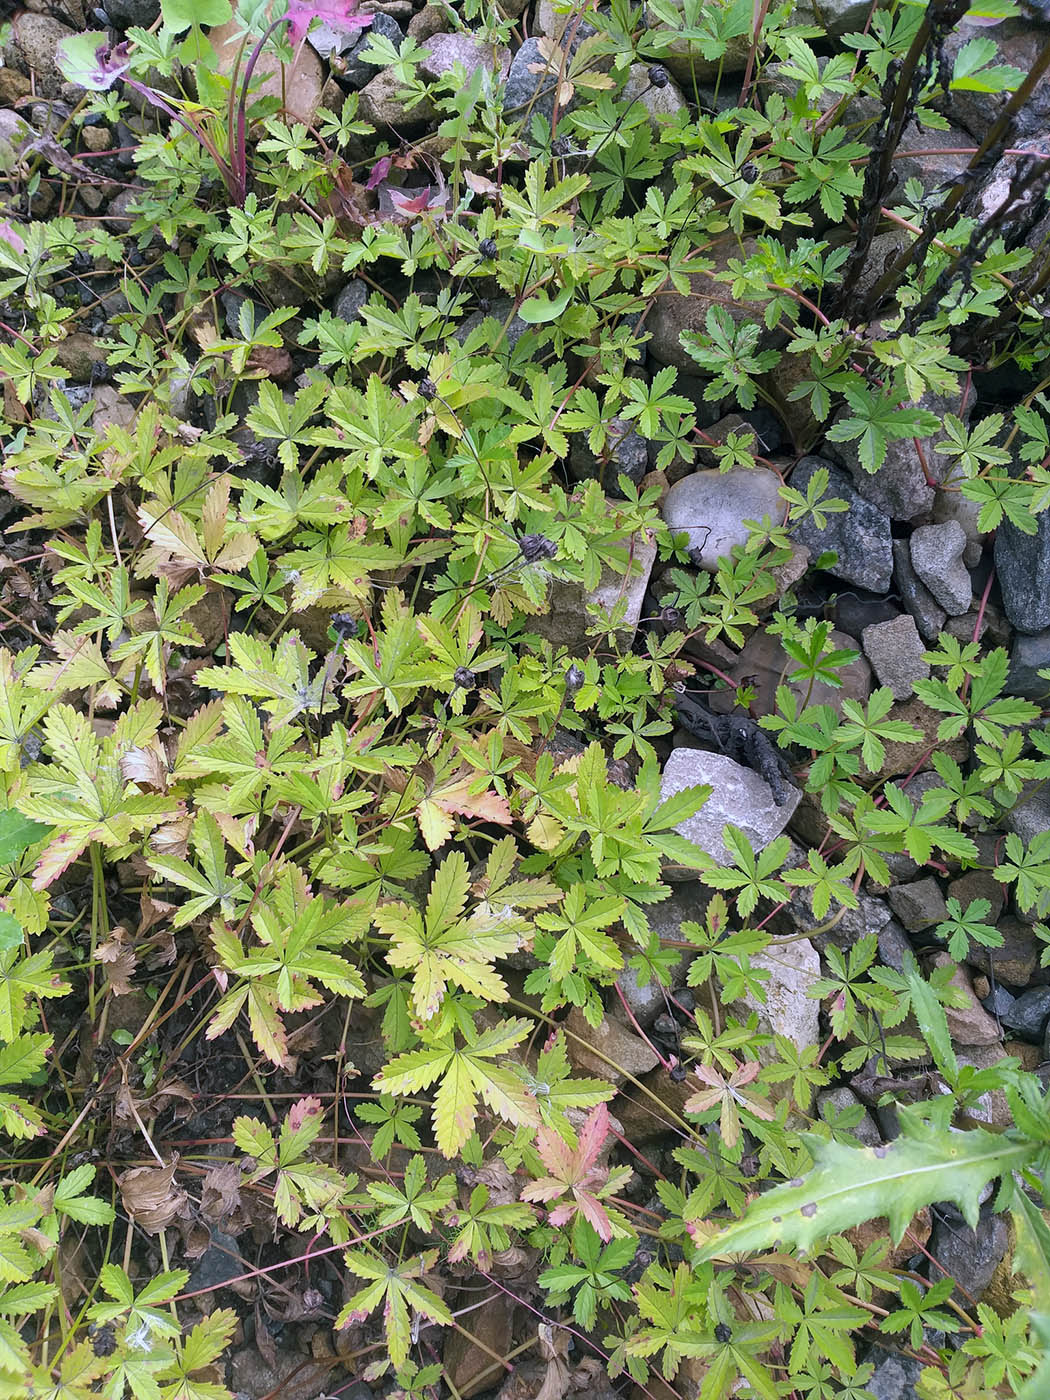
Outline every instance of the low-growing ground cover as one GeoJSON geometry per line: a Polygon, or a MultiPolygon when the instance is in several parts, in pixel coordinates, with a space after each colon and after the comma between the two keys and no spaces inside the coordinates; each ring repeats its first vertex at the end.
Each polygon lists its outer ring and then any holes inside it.
{"type": "Polygon", "coordinates": [[[0,1394],[195,1400],[253,1397],[727,1397],[1042,1397],[1050,1380],[1050,1236],[1044,1211],[1050,1004],[1050,524],[1050,20],[1023,0],[824,5],[652,0],[646,5],[183,0],[40,1],[0,27],[0,374],[4,395],[0,583],[0,1394]]]}

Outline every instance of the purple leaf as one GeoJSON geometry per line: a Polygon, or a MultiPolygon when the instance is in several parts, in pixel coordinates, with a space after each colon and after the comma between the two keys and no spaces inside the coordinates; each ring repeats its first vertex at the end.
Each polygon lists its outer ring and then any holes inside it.
{"type": "Polygon", "coordinates": [[[25,254],[26,246],[23,240],[8,220],[0,221],[0,240],[6,243],[18,254],[25,254]]]}
{"type": "Polygon", "coordinates": [[[288,38],[294,46],[305,38],[311,22],[316,18],[337,31],[352,31],[366,27],[372,23],[373,16],[356,14],[358,0],[290,0],[286,17],[289,25],[288,38]]]}
{"type": "Polygon", "coordinates": [[[369,175],[365,188],[369,190],[375,190],[388,175],[392,165],[392,157],[386,156],[377,161],[373,166],[369,175]]]}
{"type": "Polygon", "coordinates": [[[103,32],[89,32],[64,38],[57,47],[56,60],[58,68],[67,80],[89,91],[106,91],[130,69],[129,47],[126,41],[111,48],[103,32]]]}

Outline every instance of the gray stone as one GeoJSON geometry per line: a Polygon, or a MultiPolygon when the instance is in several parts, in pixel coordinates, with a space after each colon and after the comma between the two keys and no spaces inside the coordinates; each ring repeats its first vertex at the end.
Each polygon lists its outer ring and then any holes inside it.
{"type": "Polygon", "coordinates": [[[966,612],[970,607],[972,596],[972,581],[963,561],[963,554],[967,544],[965,532],[957,520],[952,520],[941,524],[918,527],[913,533],[910,540],[911,560],[917,576],[948,614],[954,616],[966,612]]]}
{"type": "MultiPolygon", "coordinates": [[[[1047,135],[1045,130],[1038,138],[1029,140],[1013,140],[1010,148],[1019,154],[1005,155],[995,166],[978,193],[978,216],[983,222],[1000,216],[999,212],[1010,200],[1011,184],[1024,157],[1018,153],[1031,151],[1037,155],[1046,149],[1047,135]]],[[[1014,222],[1020,215],[1027,220],[1032,215],[1032,222],[1024,242],[1029,248],[1037,249],[1044,245],[1045,238],[1050,231],[1050,201],[1041,185],[1037,185],[1014,203],[1005,216],[1014,222]]]]}
{"type": "MultiPolygon", "coordinates": [[[[736,324],[758,325],[763,328],[758,343],[759,350],[771,347],[777,336],[765,330],[758,304],[734,298],[730,283],[720,280],[718,275],[727,271],[730,259],[744,261],[760,250],[755,240],[747,239],[739,246],[731,240],[722,240],[711,249],[707,260],[713,264],[709,270],[692,273],[689,278],[690,290],[688,294],[668,288],[654,297],[645,325],[650,337],[648,344],[649,353],[663,365],[671,365],[692,376],[700,376],[699,366],[682,344],[682,332],[705,333],[708,310],[713,306],[722,307],[736,324]]],[[[723,416],[726,409],[717,409],[705,422],[710,423],[723,416]]],[[[687,392],[685,386],[676,383],[676,391],[687,392]]],[[[697,420],[704,427],[704,419],[697,420]]]]}
{"type": "Polygon", "coordinates": [[[687,533],[694,560],[699,567],[712,571],[717,569],[719,559],[729,556],[734,545],[746,545],[749,535],[745,520],[761,521],[767,515],[778,524],[784,510],[778,495],[781,483],[776,474],[764,468],[735,467],[725,473],[714,471],[696,472],[684,478],[669,490],[661,512],[670,530],[687,533]]]}
{"type": "Polygon", "coordinates": [[[908,955],[913,953],[912,945],[901,925],[895,919],[890,919],[878,932],[879,957],[883,964],[899,972],[903,972],[908,955]]]}
{"type": "Polygon", "coordinates": [[[767,458],[777,452],[783,441],[782,428],[774,414],[757,405],[745,414],[733,413],[722,416],[710,426],[702,430],[701,441],[697,446],[696,459],[700,467],[718,469],[719,460],[714,448],[725,444],[733,434],[744,436],[752,435],[755,439],[755,452],[767,458]]]}
{"type": "MultiPolygon", "coordinates": [[[[982,612],[980,607],[972,607],[968,612],[947,619],[944,631],[967,645],[975,640],[983,642],[982,653],[997,646],[1008,647],[1014,635],[1013,631],[1000,609],[990,602],[986,602],[982,612]]],[[[964,562],[967,555],[964,550],[964,562]]]]}
{"type": "Polygon", "coordinates": [[[641,616],[644,598],[657,550],[656,542],[645,532],[639,531],[622,544],[630,549],[630,561],[626,575],[609,566],[605,568],[598,586],[593,591],[586,591],[581,583],[573,580],[552,579],[549,592],[547,613],[530,620],[530,628],[555,645],[564,645],[571,652],[583,654],[588,646],[589,629],[595,625],[587,610],[590,605],[596,605],[607,615],[624,605],[617,622],[617,631],[625,647],[630,645],[641,616]]]}
{"type": "Polygon", "coordinates": [[[492,46],[483,43],[468,34],[460,32],[441,32],[432,36],[425,45],[426,57],[421,60],[420,67],[422,73],[431,80],[435,80],[453,71],[457,64],[463,69],[468,79],[481,67],[494,72],[496,65],[496,55],[492,46]]]}
{"type": "Polygon", "coordinates": [[[814,472],[823,467],[829,472],[827,496],[847,500],[848,511],[827,515],[825,529],[819,529],[811,519],[794,526],[793,538],[806,546],[814,559],[823,552],[833,550],[838,554],[837,562],[828,567],[828,573],[873,592],[885,592],[890,586],[893,565],[891,523],[885,513],[861,497],[844,471],[820,457],[810,456],[802,459],[792,473],[790,485],[804,495],[814,472]]]}
{"type": "Polygon", "coordinates": [[[135,26],[148,29],[160,15],[160,0],[107,0],[105,8],[113,27],[123,30],[135,26]]]}
{"type": "Polygon", "coordinates": [[[193,1291],[217,1288],[247,1271],[248,1266],[241,1252],[236,1239],[213,1227],[210,1243],[196,1261],[187,1284],[188,1288],[193,1291]]]}
{"type": "Polygon", "coordinates": [[[1040,782],[1030,782],[1025,785],[1016,803],[1002,815],[1001,825],[1010,831],[1017,833],[1027,846],[1039,834],[1050,829],[1050,791],[1040,782]]]}
{"type": "Polygon", "coordinates": [[[819,1115],[825,1121],[832,1122],[841,1114],[858,1108],[862,1109],[862,1116],[856,1126],[849,1130],[864,1146],[875,1147],[882,1145],[882,1137],[874,1118],[863,1106],[855,1093],[848,1086],[843,1085],[818,1093],[816,1101],[819,1115]]]}
{"type": "Polygon", "coordinates": [[[875,624],[865,628],[861,634],[862,645],[880,684],[889,687],[895,699],[905,699],[914,693],[914,681],[929,678],[931,665],[922,658],[925,648],[912,615],[904,613],[893,620],[875,624]]]}
{"type": "Polygon", "coordinates": [[[905,128],[894,158],[894,171],[899,177],[901,190],[908,180],[917,179],[927,193],[954,182],[969,163],[969,156],[949,153],[972,145],[967,132],[957,127],[937,131],[936,138],[931,140],[932,130],[913,121],[905,128]]]}
{"type": "MultiPolygon", "coordinates": [[[[717,56],[707,57],[701,50],[701,46],[690,39],[673,37],[668,46],[659,48],[656,58],[688,92],[694,80],[723,78],[727,75],[742,73],[746,67],[750,44],[749,36],[738,34],[728,39],[726,46],[717,56]]],[[[645,13],[650,36],[673,34],[664,20],[647,7],[645,13]]],[[[683,10],[682,0],[674,0],[675,8],[683,10]]]]}
{"type": "Polygon", "coordinates": [[[923,1363],[901,1354],[890,1353],[879,1347],[874,1347],[868,1357],[868,1361],[875,1364],[875,1370],[870,1379],[865,1382],[865,1389],[877,1400],[917,1400],[916,1386],[923,1370],[923,1363]]]}
{"type": "Polygon", "coordinates": [[[909,545],[906,540],[894,540],[892,544],[895,577],[902,601],[915,622],[919,632],[926,641],[935,641],[944,627],[947,619],[947,614],[919,578],[912,566],[909,545]]]}
{"type": "Polygon", "coordinates": [[[928,482],[913,438],[903,438],[888,443],[884,464],[871,474],[861,465],[857,441],[838,443],[828,441],[824,450],[846,467],[859,495],[894,521],[909,521],[929,516],[934,504],[934,489],[928,482]]]}
{"type": "Polygon", "coordinates": [[[1018,996],[1007,1012],[1000,1017],[1003,1026],[1014,1032],[1020,1037],[1035,1043],[1040,1043],[1050,1015],[1050,986],[1031,987],[1018,996]]]}
{"type": "Polygon", "coordinates": [[[626,109],[635,102],[640,102],[649,115],[650,126],[658,133],[662,126],[687,109],[686,101],[681,91],[673,81],[669,80],[663,88],[654,87],[650,82],[648,65],[643,64],[633,64],[629,71],[628,79],[618,99],[621,109],[626,109]]]}
{"type": "MultiPolygon", "coordinates": [[[[997,25],[991,34],[998,46],[999,57],[994,61],[1011,65],[1028,74],[1047,39],[1045,8],[1026,6],[1028,13],[997,25]]],[[[1009,95],[955,90],[947,98],[948,113],[979,142],[1007,100],[1009,95]]],[[[1023,106],[1015,115],[1014,139],[1039,137],[1050,128],[1050,76],[1044,74],[1023,106]]],[[[945,38],[944,51],[950,69],[959,50],[972,39],[986,37],[989,31],[963,21],[945,38]]]]}
{"type": "Polygon", "coordinates": [[[637,484],[648,471],[648,452],[646,442],[634,431],[629,420],[614,418],[605,425],[609,440],[606,450],[606,460],[602,461],[591,449],[585,435],[572,435],[570,442],[569,468],[574,480],[599,479],[611,492],[616,486],[616,477],[621,473],[637,484]]]}
{"type": "MultiPolygon", "coordinates": [[[[809,988],[820,977],[820,958],[812,943],[805,938],[781,943],[775,943],[762,952],[751,955],[751,967],[769,971],[769,978],[762,983],[764,1002],[749,991],[740,1001],[747,1013],[757,1012],[760,1032],[786,1037],[800,1050],[820,1044],[819,1000],[808,995],[809,988]]],[[[759,1047],[757,1054],[762,1063],[771,1063],[778,1058],[775,1046],[759,1047]]]]}
{"type": "Polygon", "coordinates": [[[890,232],[876,236],[873,240],[867,257],[856,282],[856,294],[858,303],[867,297],[904,250],[910,247],[915,241],[915,235],[904,229],[895,226],[890,232]]]}
{"type": "Polygon", "coordinates": [[[583,40],[596,34],[596,28],[581,17],[582,8],[572,0],[567,4],[562,0],[540,0],[536,7],[535,32],[559,43],[565,34],[570,44],[570,53],[574,52],[583,40]]]}
{"type": "MultiPolygon", "coordinates": [[[[960,1115],[960,1126],[987,1126],[998,1130],[1015,1127],[1014,1115],[1002,1090],[991,1090],[979,1096],[977,1102],[968,1106],[960,1115]]],[[[978,1070],[986,1070],[999,1067],[1004,1059],[1008,1058],[1008,1051],[1001,1040],[994,1045],[956,1046],[956,1053],[959,1064],[978,1070]]]]}
{"type": "Polygon", "coordinates": [[[455,338],[461,345],[476,330],[488,320],[492,327],[492,337],[485,347],[491,354],[505,354],[514,350],[522,336],[534,329],[517,314],[511,315],[514,303],[510,296],[493,299],[487,312],[476,311],[463,320],[455,333],[455,338]]]}
{"type": "Polygon", "coordinates": [[[933,514],[934,523],[943,523],[950,520],[957,520],[966,535],[967,543],[962,557],[967,568],[975,568],[981,560],[984,542],[987,537],[978,527],[978,518],[982,508],[979,503],[968,498],[959,490],[937,488],[935,495],[933,514]]]}
{"type": "Polygon", "coordinates": [[[889,904],[894,914],[908,932],[919,932],[945,920],[947,912],[944,897],[939,886],[932,876],[920,880],[891,888],[888,895],[889,904]]]}
{"type": "Polygon", "coordinates": [[[597,1028],[590,1026],[579,1007],[573,1007],[565,1022],[568,1058],[574,1067],[588,1075],[595,1075],[618,1087],[626,1081],[628,1076],[639,1077],[657,1066],[660,1059],[648,1043],[611,1017],[605,1017],[597,1028]]]}
{"type": "Polygon", "coordinates": [[[934,1212],[934,1224],[928,1246],[930,1252],[946,1273],[962,1284],[962,1290],[957,1290],[957,1300],[967,1306],[981,1299],[1009,1245],[1009,1231],[1005,1215],[994,1214],[988,1206],[982,1207],[976,1230],[971,1228],[954,1205],[945,1202],[934,1212]]]}
{"type": "Polygon", "coordinates": [[[1035,516],[1037,529],[1035,535],[1026,535],[1008,520],[1004,520],[996,530],[994,559],[1005,612],[1012,625],[1021,633],[1034,634],[1050,628],[1050,511],[1035,516]]]}
{"type": "Polygon", "coordinates": [[[49,99],[58,99],[64,80],[57,64],[58,43],[72,35],[74,31],[50,16],[23,12],[9,29],[10,36],[4,52],[5,62],[15,69],[32,77],[36,95],[49,99]]]}
{"type": "Polygon", "coordinates": [[[354,278],[342,288],[335,298],[332,308],[332,315],[346,322],[351,322],[358,319],[362,308],[367,302],[371,289],[361,278],[354,278]]]}
{"type": "Polygon", "coordinates": [[[1015,633],[1010,653],[1010,664],[1004,691],[1009,694],[1037,701],[1045,701],[1050,692],[1050,678],[1040,675],[1040,671],[1050,670],[1050,629],[1033,634],[1015,633]]]}
{"type": "Polygon", "coordinates": [[[379,126],[409,127],[416,129],[432,122],[436,117],[436,110],[429,97],[425,97],[408,109],[401,95],[405,89],[404,84],[393,68],[373,70],[373,76],[359,89],[359,114],[365,120],[379,126]]]}
{"type": "MultiPolygon", "coordinates": [[[[503,97],[504,115],[510,122],[521,122],[526,131],[530,128],[533,117],[538,115],[552,123],[559,78],[559,62],[556,56],[548,62],[541,53],[539,39],[528,38],[520,46],[513,58],[505,84],[503,97]],[[530,71],[530,65],[541,67],[538,73],[530,71]]],[[[559,104],[559,112],[565,112],[572,104],[559,104]]]]}
{"type": "Polygon", "coordinates": [[[995,917],[994,909],[986,920],[999,932],[1004,942],[998,947],[988,947],[974,940],[970,941],[966,960],[975,969],[1015,988],[1025,988],[1036,974],[1039,968],[1042,946],[1030,927],[1019,919],[1009,915],[995,917]]]}
{"type": "MultiPolygon", "coordinates": [[[[844,698],[863,703],[869,698],[871,686],[871,669],[853,637],[834,629],[827,640],[836,651],[851,651],[856,653],[855,659],[837,671],[837,687],[819,679],[811,686],[805,679],[787,683],[784,673],[795,669],[777,636],[763,630],[754,631],[744,647],[730,663],[736,676],[752,685],[756,693],[754,708],[757,714],[771,713],[776,707],[776,690],[785,683],[802,704],[829,705],[840,714],[844,698]]],[[[708,696],[708,705],[717,713],[731,713],[734,707],[732,693],[725,689],[708,696]]]]}
{"type": "Polygon", "coordinates": [[[36,133],[20,114],[10,109],[4,108],[0,110],[0,153],[6,146],[10,146],[12,154],[16,155],[35,138],[36,133]]]}
{"type": "Polygon", "coordinates": [[[695,814],[677,825],[678,833],[704,850],[723,866],[733,864],[722,839],[723,827],[729,822],[743,830],[756,854],[784,830],[800,799],[799,790],[790,787],[787,802],[777,807],[771,787],[756,773],[725,756],[696,749],[676,748],[669,755],[661,776],[661,792],[664,799],[693,785],[710,784],[713,790],[705,805],[695,814]]]}
{"type": "MultiPolygon", "coordinates": [[[[824,932],[814,936],[813,941],[821,952],[831,943],[843,948],[849,948],[863,937],[877,932],[891,920],[891,912],[885,900],[861,891],[857,894],[857,909],[833,906],[832,913],[836,918],[836,923],[824,932]]],[[[811,891],[801,886],[793,894],[786,911],[793,927],[804,934],[829,923],[829,914],[818,919],[813,912],[811,891]]]]}
{"type": "Polygon", "coordinates": [[[792,15],[792,24],[819,27],[832,37],[840,37],[845,34],[862,30],[869,16],[870,4],[865,0],[797,0],[792,15]]]}
{"type": "Polygon", "coordinates": [[[1015,995],[1010,992],[1000,983],[996,983],[988,995],[982,998],[982,1005],[992,1018],[1000,1018],[1012,1008],[1016,999],[1015,995]]]}
{"type": "Polygon", "coordinates": [[[340,83],[354,90],[360,90],[379,73],[379,65],[366,61],[362,56],[369,44],[370,35],[375,34],[388,38],[399,52],[405,37],[400,25],[390,16],[379,12],[374,15],[372,24],[366,29],[349,36],[349,44],[343,36],[333,32],[333,39],[342,41],[335,51],[341,54],[338,76],[340,83]]]}
{"type": "Polygon", "coordinates": [[[972,870],[951,881],[947,889],[948,896],[957,899],[964,912],[973,900],[983,899],[988,902],[989,911],[983,920],[993,926],[997,925],[1005,903],[1003,886],[996,880],[990,871],[982,870],[972,870]]]}
{"type": "MultiPolygon", "coordinates": [[[[658,1016],[668,1011],[668,998],[684,985],[689,964],[694,954],[683,948],[677,965],[671,969],[671,985],[666,989],[654,976],[643,986],[639,979],[639,975],[631,966],[625,966],[617,978],[617,985],[637,1024],[646,1030],[650,1029],[658,1016]]],[[[629,1023],[619,997],[611,998],[609,1014],[629,1023]]]]}

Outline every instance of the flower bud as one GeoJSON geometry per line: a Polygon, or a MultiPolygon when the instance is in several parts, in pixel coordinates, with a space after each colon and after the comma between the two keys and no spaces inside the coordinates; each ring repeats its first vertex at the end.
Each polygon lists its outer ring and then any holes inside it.
{"type": "Polygon", "coordinates": [[[648,70],[648,77],[650,85],[655,88],[662,89],[668,85],[669,81],[669,75],[665,67],[659,64],[652,64],[648,70]]]}
{"type": "Polygon", "coordinates": [[[497,257],[498,253],[498,246],[495,239],[486,236],[479,244],[479,252],[484,259],[493,259],[497,257]]]}
{"type": "Polygon", "coordinates": [[[564,677],[564,683],[567,694],[574,695],[583,687],[586,678],[583,669],[574,663],[567,668],[564,677]]]}
{"type": "Polygon", "coordinates": [[[457,686],[465,690],[472,690],[476,686],[477,680],[475,673],[464,665],[456,668],[454,675],[454,680],[457,686]]]}

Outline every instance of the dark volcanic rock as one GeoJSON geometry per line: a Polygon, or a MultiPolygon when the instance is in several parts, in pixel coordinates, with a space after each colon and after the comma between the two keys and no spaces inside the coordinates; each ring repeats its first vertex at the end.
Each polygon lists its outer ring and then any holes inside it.
{"type": "Polygon", "coordinates": [[[813,558],[828,550],[835,550],[839,558],[827,571],[835,576],[874,592],[884,592],[890,587],[893,565],[891,522],[883,512],[860,496],[846,472],[822,458],[811,456],[802,459],[791,476],[790,485],[804,494],[813,473],[823,466],[829,472],[827,496],[845,499],[849,505],[848,511],[826,516],[826,527],[820,531],[811,519],[795,527],[792,537],[809,549],[813,558]]]}
{"type": "Polygon", "coordinates": [[[1005,611],[1009,620],[1020,633],[1036,634],[1050,627],[1050,512],[1036,516],[1037,529],[1035,535],[1027,535],[1006,520],[996,530],[994,558],[1005,611]]]}

